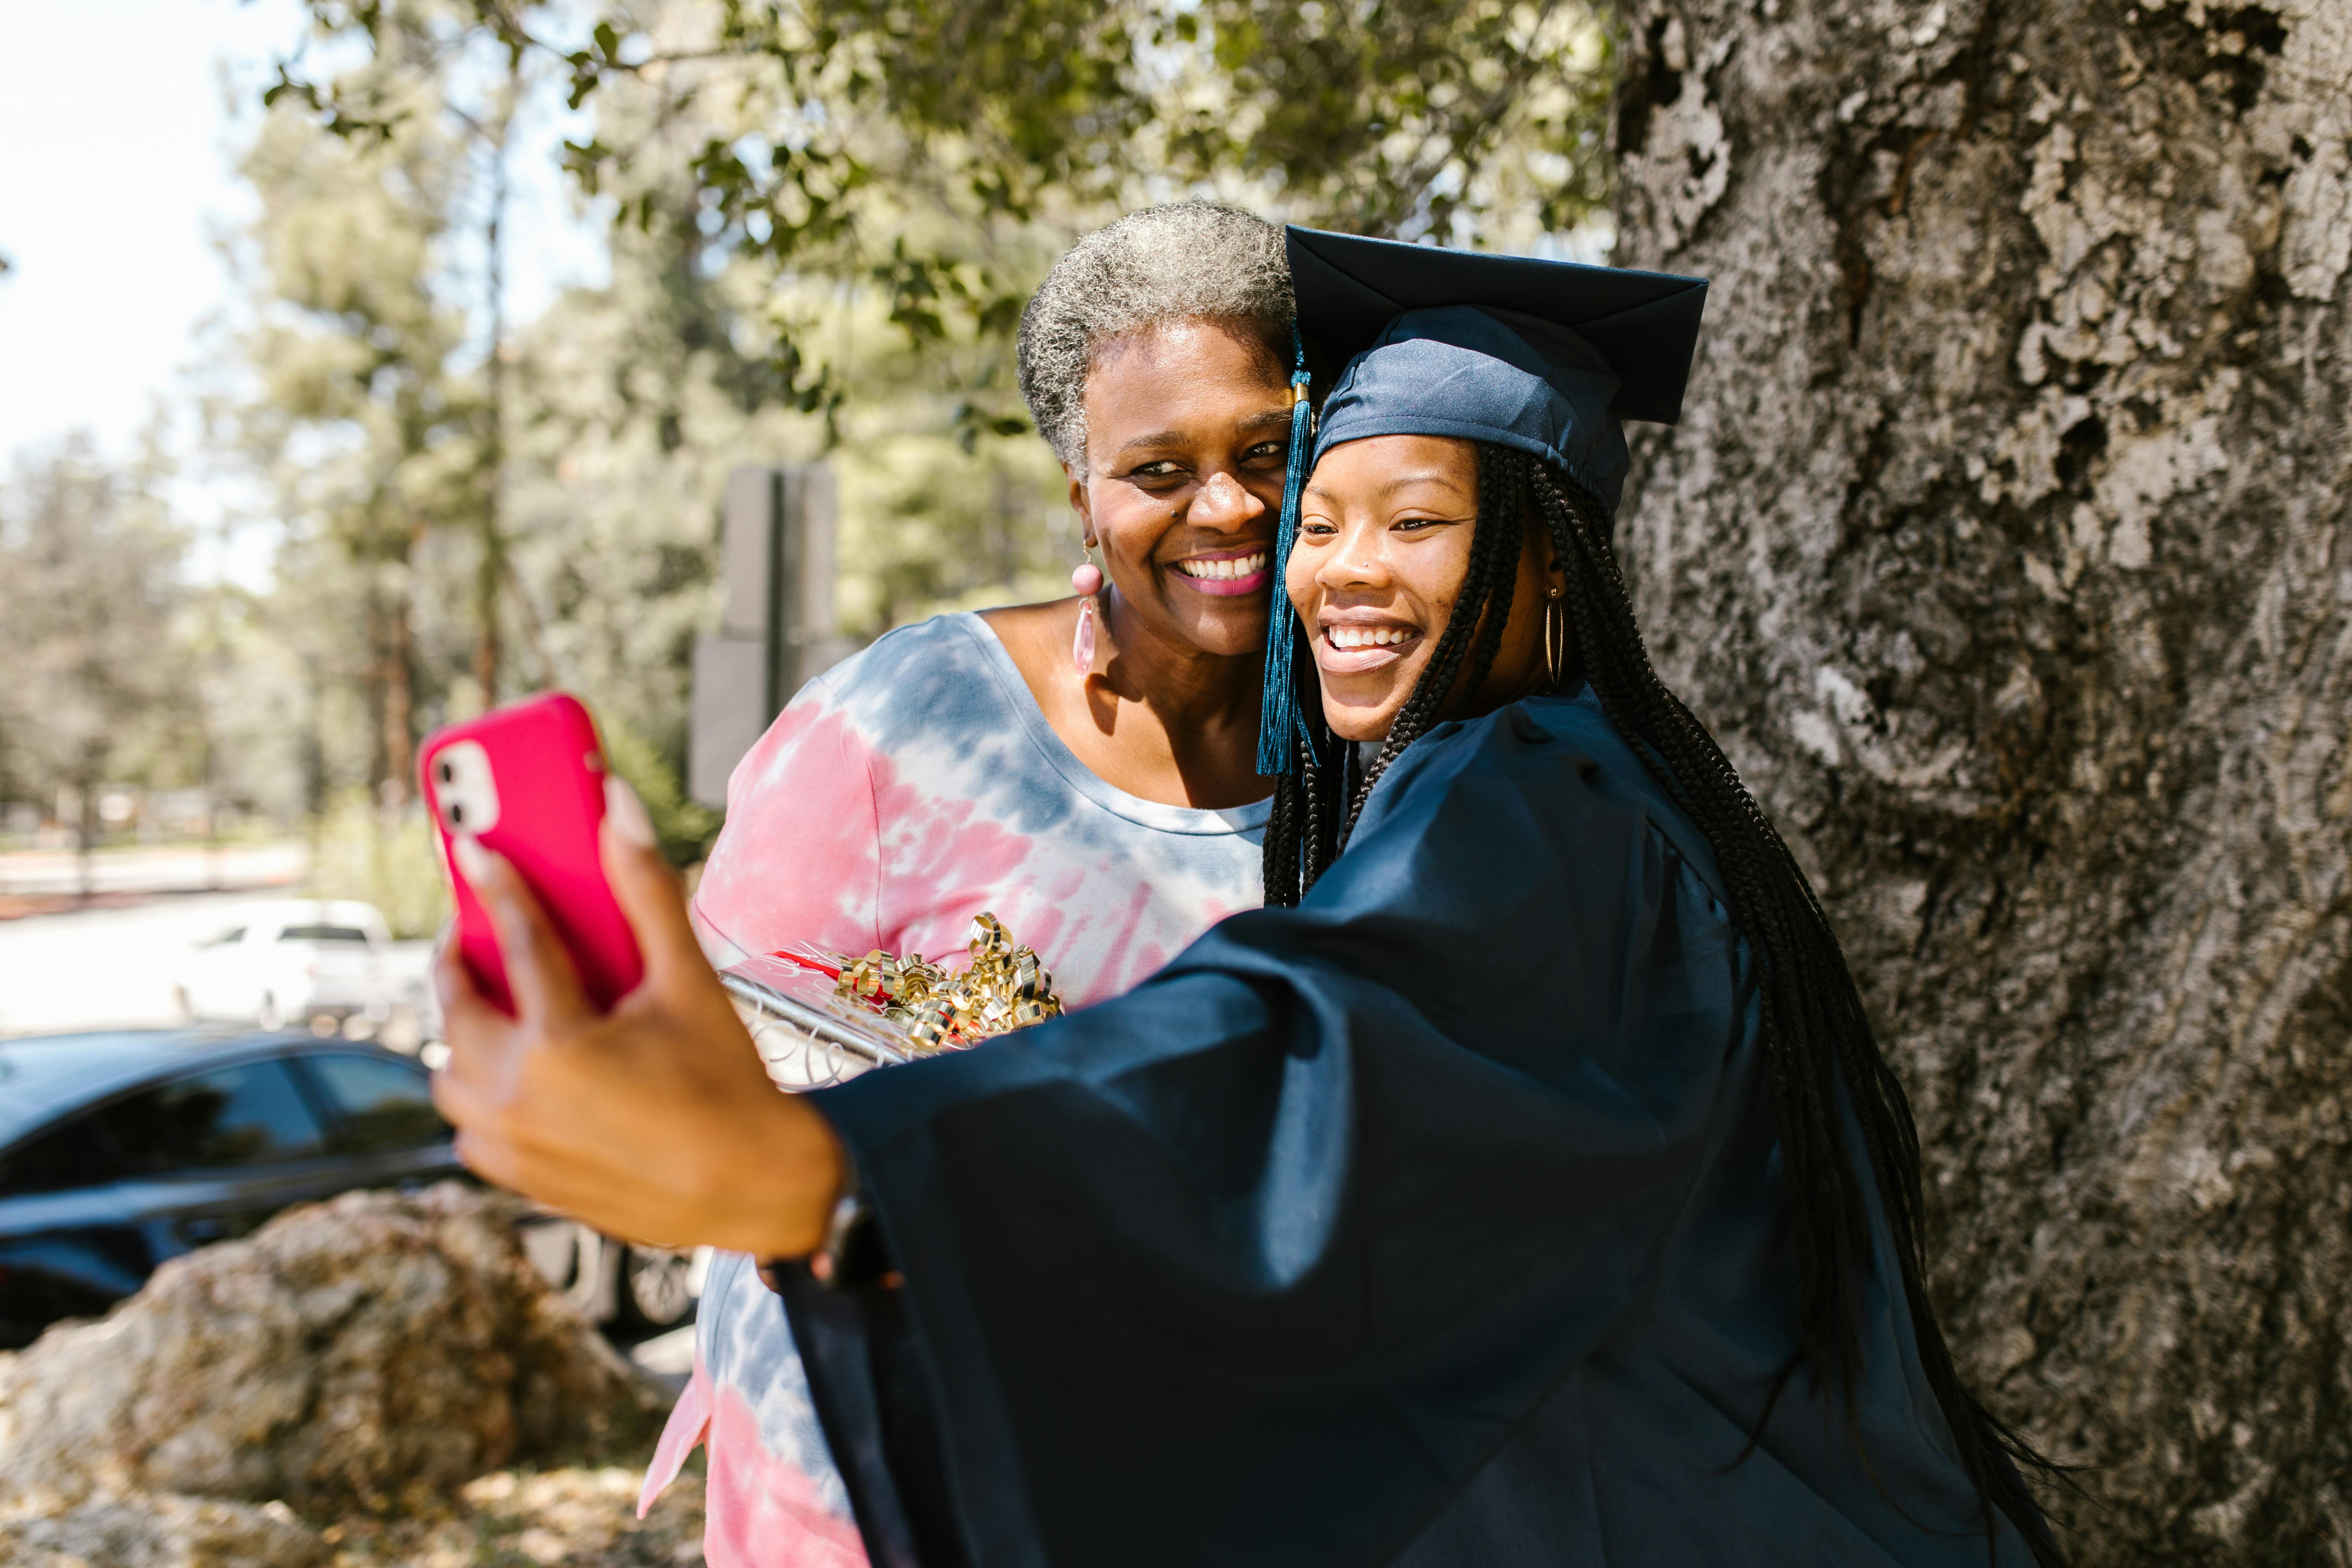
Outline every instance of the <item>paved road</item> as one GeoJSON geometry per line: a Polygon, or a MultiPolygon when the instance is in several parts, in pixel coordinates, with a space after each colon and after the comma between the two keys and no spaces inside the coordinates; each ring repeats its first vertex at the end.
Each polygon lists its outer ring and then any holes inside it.
{"type": "Polygon", "coordinates": [[[191,945],[228,925],[227,912],[238,905],[291,889],[306,871],[307,855],[299,841],[222,847],[169,846],[108,850],[90,858],[91,900],[81,903],[82,866],[71,852],[26,851],[0,854],[0,1036],[175,1023],[171,989],[191,945]]]}
{"type": "Polygon", "coordinates": [[[193,944],[224,928],[228,911],[257,896],[249,892],[158,898],[130,905],[0,921],[0,1034],[44,1033],[107,1026],[163,1025],[175,1022],[171,990],[178,968],[193,944]]]}

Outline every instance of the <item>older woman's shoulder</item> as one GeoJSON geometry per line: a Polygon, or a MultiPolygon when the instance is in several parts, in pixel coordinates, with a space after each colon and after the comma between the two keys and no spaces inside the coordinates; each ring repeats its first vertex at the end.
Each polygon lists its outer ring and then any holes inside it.
{"type": "Polygon", "coordinates": [[[886,741],[892,733],[917,729],[931,731],[965,722],[1000,725],[1013,718],[1001,647],[978,615],[967,612],[941,616],[895,628],[811,680],[796,702],[816,702],[845,714],[872,739],[886,741]]]}
{"type": "Polygon", "coordinates": [[[989,636],[975,614],[950,613],[894,627],[815,677],[809,682],[838,695],[864,691],[877,685],[944,670],[978,671],[985,663],[982,641],[989,636]]]}

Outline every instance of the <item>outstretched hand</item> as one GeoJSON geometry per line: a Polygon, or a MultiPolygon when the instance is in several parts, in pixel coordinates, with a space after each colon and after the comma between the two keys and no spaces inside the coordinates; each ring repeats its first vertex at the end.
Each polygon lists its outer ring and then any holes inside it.
{"type": "Polygon", "coordinates": [[[450,1059],[435,1079],[435,1103],[457,1130],[457,1154],[477,1173],[618,1237],[672,1247],[706,1244],[761,1258],[803,1256],[817,1247],[842,1183],[843,1153],[830,1128],[811,1106],[773,1088],[746,1030],[695,941],[679,883],[658,854],[643,805],[621,780],[610,776],[600,848],[604,869],[644,955],[645,978],[607,1014],[599,1015],[586,997],[569,955],[530,887],[504,858],[464,835],[454,852],[496,925],[516,1016],[509,1016],[483,994],[446,936],[434,963],[450,1059]]]}

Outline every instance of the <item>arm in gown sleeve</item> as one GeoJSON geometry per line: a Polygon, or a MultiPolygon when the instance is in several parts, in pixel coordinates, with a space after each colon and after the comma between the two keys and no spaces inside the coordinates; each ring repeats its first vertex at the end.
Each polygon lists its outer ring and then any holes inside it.
{"type": "MultiPolygon", "coordinates": [[[[961,1543],[979,1565],[1382,1563],[1441,1507],[1642,1291],[1755,1046],[1747,953],[1726,917],[1708,849],[1603,730],[1549,699],[1432,732],[1406,753],[1375,794],[1348,852],[1299,907],[1232,916],[1137,991],[971,1052],[869,1075],[816,1097],[852,1154],[904,1282],[908,1315],[961,1543]]],[[[799,1274],[787,1290],[823,1397],[857,1405],[843,1315],[799,1274]]]]}

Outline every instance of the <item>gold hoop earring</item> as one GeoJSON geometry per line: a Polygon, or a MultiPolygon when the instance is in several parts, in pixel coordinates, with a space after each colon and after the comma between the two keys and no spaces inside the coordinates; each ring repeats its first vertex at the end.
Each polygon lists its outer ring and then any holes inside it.
{"type": "Polygon", "coordinates": [[[1549,592],[1545,607],[1544,639],[1546,662],[1550,689],[1557,690],[1562,679],[1565,655],[1566,631],[1565,616],[1560,603],[1561,590],[1556,587],[1549,592]]]}

